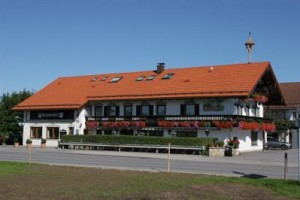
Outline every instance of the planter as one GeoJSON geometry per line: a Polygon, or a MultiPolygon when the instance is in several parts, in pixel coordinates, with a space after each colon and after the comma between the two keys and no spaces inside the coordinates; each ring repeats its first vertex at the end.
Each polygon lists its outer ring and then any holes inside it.
{"type": "Polygon", "coordinates": [[[42,149],[45,149],[46,148],[46,144],[44,143],[42,143],[41,146],[42,149]]]}
{"type": "Polygon", "coordinates": [[[19,147],[19,143],[14,143],[14,147],[19,147]]]}
{"type": "Polygon", "coordinates": [[[30,144],[27,144],[27,148],[31,148],[32,146],[31,142],[30,144]]]}
{"type": "Polygon", "coordinates": [[[239,156],[240,152],[239,153],[239,149],[232,149],[232,156],[239,156]]]}
{"type": "Polygon", "coordinates": [[[209,156],[212,157],[224,157],[225,153],[225,147],[209,147],[209,156]]]}

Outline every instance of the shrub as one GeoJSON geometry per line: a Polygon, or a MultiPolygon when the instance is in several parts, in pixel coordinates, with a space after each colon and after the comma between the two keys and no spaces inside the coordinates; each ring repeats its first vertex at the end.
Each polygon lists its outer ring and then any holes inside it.
{"type": "Polygon", "coordinates": [[[32,144],[32,140],[31,139],[27,139],[26,142],[26,144],[32,144]]]}
{"type": "Polygon", "coordinates": [[[217,144],[217,146],[222,147],[226,144],[222,141],[218,141],[217,144]]]}
{"type": "Polygon", "coordinates": [[[168,145],[169,143],[173,145],[184,146],[205,146],[210,143],[212,143],[215,138],[195,138],[173,137],[158,137],[136,136],[123,136],[101,135],[65,135],[61,137],[62,144],[64,142],[77,142],[90,143],[109,144],[116,145],[125,144],[148,145],[168,145]]]}
{"type": "Polygon", "coordinates": [[[45,138],[41,138],[41,144],[45,144],[47,141],[45,138]]]}
{"type": "Polygon", "coordinates": [[[19,143],[19,142],[18,138],[14,138],[13,141],[15,143],[19,143]]]}

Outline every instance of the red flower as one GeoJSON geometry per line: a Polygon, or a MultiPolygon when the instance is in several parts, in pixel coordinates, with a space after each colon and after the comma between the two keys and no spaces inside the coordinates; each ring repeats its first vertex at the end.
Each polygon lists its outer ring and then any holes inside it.
{"type": "Polygon", "coordinates": [[[260,94],[253,94],[253,97],[254,101],[261,103],[266,103],[268,101],[268,97],[265,96],[260,94]]]}
{"type": "Polygon", "coordinates": [[[276,128],[276,125],[272,123],[262,123],[261,126],[261,128],[259,128],[263,131],[270,132],[275,132],[276,128]]]}

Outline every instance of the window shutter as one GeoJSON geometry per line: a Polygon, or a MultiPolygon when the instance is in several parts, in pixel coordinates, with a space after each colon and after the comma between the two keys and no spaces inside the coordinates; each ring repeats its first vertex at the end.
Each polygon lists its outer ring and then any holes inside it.
{"type": "Polygon", "coordinates": [[[116,106],[116,116],[119,116],[119,106],[116,106]]]}
{"type": "Polygon", "coordinates": [[[141,107],[142,106],[138,105],[136,107],[136,115],[139,116],[141,115],[141,107]]]}
{"type": "Polygon", "coordinates": [[[153,105],[150,105],[149,108],[149,115],[152,116],[153,116],[153,105]]]}
{"type": "Polygon", "coordinates": [[[195,116],[198,116],[199,114],[199,104],[195,104],[195,116]]]}
{"type": "Polygon", "coordinates": [[[186,114],[186,110],[185,112],[186,109],[185,104],[181,104],[181,107],[180,112],[181,116],[185,116],[186,114]]]}
{"type": "Polygon", "coordinates": [[[108,116],[110,114],[108,113],[109,109],[108,106],[104,106],[104,116],[108,116]]]}

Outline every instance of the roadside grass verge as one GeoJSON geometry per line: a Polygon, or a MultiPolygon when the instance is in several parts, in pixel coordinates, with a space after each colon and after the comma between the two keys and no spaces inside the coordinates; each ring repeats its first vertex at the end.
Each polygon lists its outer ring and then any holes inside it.
{"type": "Polygon", "coordinates": [[[273,179],[252,179],[232,177],[213,176],[194,174],[175,173],[130,171],[100,169],[96,168],[71,167],[67,166],[54,166],[38,164],[32,164],[13,162],[0,162],[0,189],[1,199],[125,199],[210,199],[280,199],[300,199],[300,184],[296,181],[288,181],[273,179]]]}

